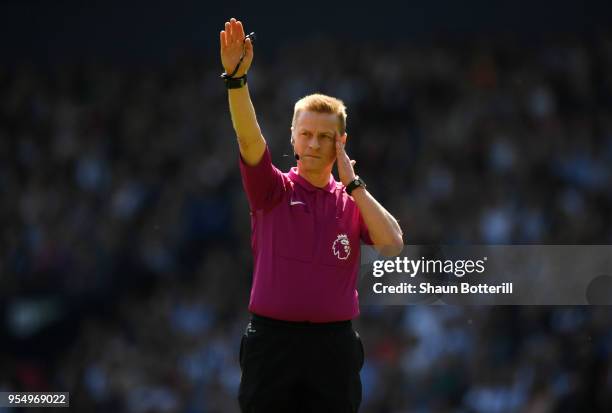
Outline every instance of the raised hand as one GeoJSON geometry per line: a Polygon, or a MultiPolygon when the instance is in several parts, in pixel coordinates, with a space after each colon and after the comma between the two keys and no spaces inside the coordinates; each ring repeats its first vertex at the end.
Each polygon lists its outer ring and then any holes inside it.
{"type": "Polygon", "coordinates": [[[229,22],[225,22],[225,29],[220,32],[220,44],[222,64],[226,73],[231,74],[235,69],[244,53],[244,57],[237,72],[233,77],[240,77],[246,74],[251,65],[253,58],[253,45],[250,38],[246,38],[244,29],[242,23],[234,18],[231,18],[229,22]]]}
{"type": "Polygon", "coordinates": [[[336,152],[337,168],[340,180],[345,186],[355,179],[355,173],[353,168],[356,162],[355,160],[351,160],[347,154],[344,147],[345,147],[347,136],[346,132],[344,135],[336,134],[336,152]]]}

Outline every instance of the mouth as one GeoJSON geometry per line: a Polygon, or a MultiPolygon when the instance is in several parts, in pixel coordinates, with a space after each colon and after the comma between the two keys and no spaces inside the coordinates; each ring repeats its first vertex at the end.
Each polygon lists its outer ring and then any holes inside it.
{"type": "Polygon", "coordinates": [[[319,156],[309,155],[303,155],[304,159],[305,158],[321,159],[320,158],[319,156]]]}

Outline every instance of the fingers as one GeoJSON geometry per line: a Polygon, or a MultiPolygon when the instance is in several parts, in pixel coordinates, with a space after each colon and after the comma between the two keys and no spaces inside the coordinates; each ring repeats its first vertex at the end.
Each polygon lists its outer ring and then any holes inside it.
{"type": "Polygon", "coordinates": [[[343,158],[343,162],[349,162],[352,168],[356,164],[356,160],[351,160],[345,150],[347,136],[346,132],[344,135],[336,135],[336,144],[337,156],[343,158]]]}
{"type": "Polygon", "coordinates": [[[236,27],[238,31],[238,40],[244,40],[245,38],[245,32],[242,24],[241,21],[237,21],[236,23],[236,27]]]}
{"type": "Polygon", "coordinates": [[[336,150],[338,155],[342,154],[344,151],[344,146],[340,140],[336,140],[336,150]]]}
{"type": "Polygon", "coordinates": [[[336,134],[336,148],[338,152],[339,153],[345,152],[344,151],[344,150],[346,139],[346,134],[342,135],[340,135],[336,134]]]}
{"type": "Polygon", "coordinates": [[[230,21],[231,25],[232,35],[232,40],[233,42],[237,42],[240,40],[239,35],[239,31],[237,23],[237,20],[234,18],[233,17],[230,21]]]}
{"type": "Polygon", "coordinates": [[[228,46],[231,42],[232,41],[231,36],[231,27],[230,22],[225,22],[225,28],[226,42],[226,46],[228,46]]]}
{"type": "Polygon", "coordinates": [[[246,35],[245,34],[244,28],[241,21],[236,20],[235,18],[230,18],[229,22],[225,22],[225,34],[226,38],[225,42],[225,46],[238,42],[242,43],[245,39],[246,35]]]}
{"type": "Polygon", "coordinates": [[[220,34],[220,45],[221,49],[223,49],[228,46],[227,45],[226,33],[225,31],[221,31],[220,34]]]}

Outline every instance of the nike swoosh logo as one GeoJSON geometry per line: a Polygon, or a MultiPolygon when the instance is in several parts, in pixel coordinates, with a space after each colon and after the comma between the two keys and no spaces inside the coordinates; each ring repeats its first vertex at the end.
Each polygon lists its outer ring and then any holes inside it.
{"type": "Polygon", "coordinates": [[[298,205],[307,205],[303,202],[299,201],[295,201],[291,200],[290,203],[291,206],[298,205]]]}

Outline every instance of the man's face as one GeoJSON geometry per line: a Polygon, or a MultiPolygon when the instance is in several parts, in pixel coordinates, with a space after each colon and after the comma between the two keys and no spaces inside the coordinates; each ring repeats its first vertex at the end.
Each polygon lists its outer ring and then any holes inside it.
{"type": "Polygon", "coordinates": [[[294,140],[294,150],[300,157],[301,167],[306,170],[315,171],[320,171],[332,167],[336,157],[335,143],[339,120],[336,114],[320,113],[308,111],[301,111],[298,116],[292,129],[292,136],[294,140]]]}

